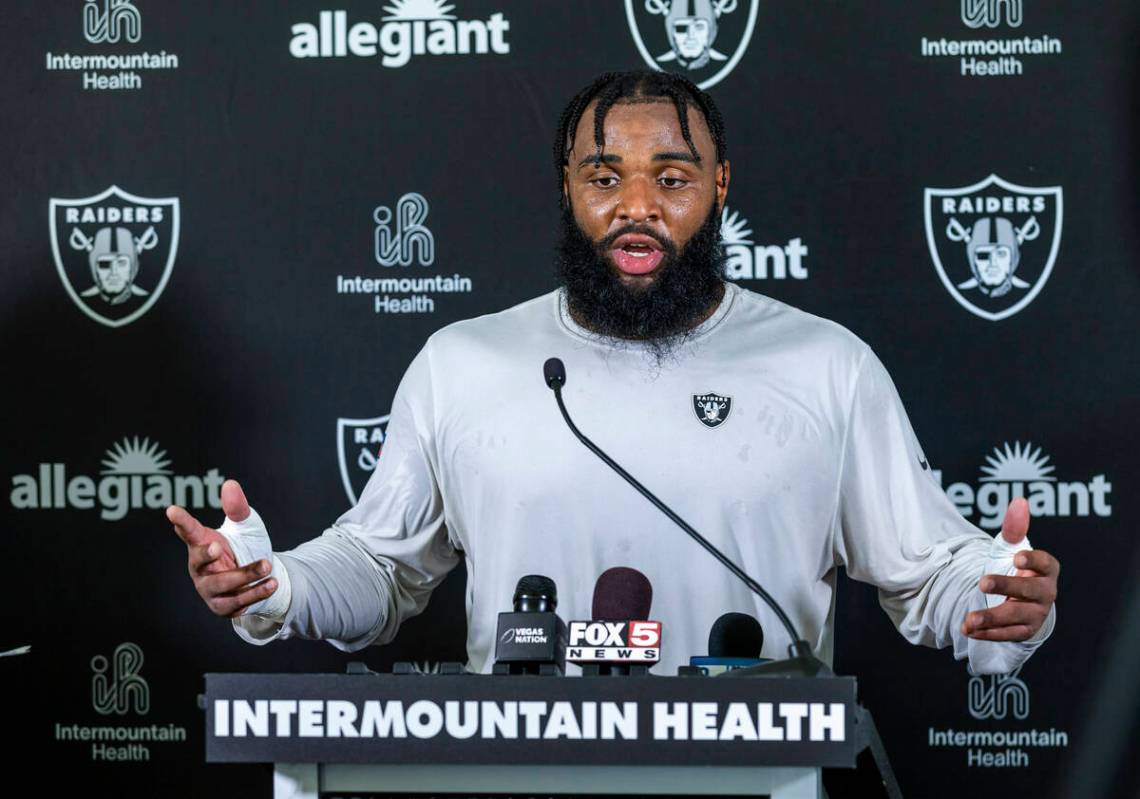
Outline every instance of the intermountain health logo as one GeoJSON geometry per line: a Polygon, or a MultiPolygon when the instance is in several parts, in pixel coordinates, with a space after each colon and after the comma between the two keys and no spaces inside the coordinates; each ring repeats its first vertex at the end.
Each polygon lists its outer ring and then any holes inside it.
{"type": "MultiPolygon", "coordinates": [[[[103,654],[97,654],[90,659],[92,711],[103,717],[148,716],[151,709],[151,688],[141,671],[144,661],[143,649],[133,642],[125,642],[116,646],[109,658],[103,654]]],[[[57,722],[54,726],[54,741],[80,741],[90,743],[90,760],[108,762],[148,762],[151,758],[151,747],[155,743],[186,743],[187,729],[173,724],[142,723],[130,724],[109,724],[114,718],[109,718],[104,722],[94,725],[57,722]]]]}
{"type": "Polygon", "coordinates": [[[380,205],[372,210],[373,232],[371,260],[382,270],[368,274],[336,275],[336,291],[338,295],[370,294],[375,314],[415,314],[432,313],[435,309],[435,295],[472,292],[472,280],[457,273],[450,275],[424,275],[422,269],[433,267],[437,259],[436,237],[427,224],[430,207],[426,197],[416,192],[402,194],[393,206],[380,205]]]}
{"type": "Polygon", "coordinates": [[[511,25],[501,12],[492,13],[486,20],[459,19],[454,15],[455,5],[441,0],[392,0],[381,8],[384,12],[379,25],[367,20],[351,21],[345,10],[322,10],[317,13],[317,22],[298,22],[291,27],[290,55],[297,58],[379,57],[382,67],[399,68],[409,63],[413,56],[509,55],[510,45],[506,38],[511,25]]]}
{"type": "Polygon", "coordinates": [[[92,704],[96,712],[105,715],[115,714],[123,715],[129,712],[145,716],[149,711],[149,687],[145,679],[139,674],[144,660],[143,652],[137,645],[128,642],[117,646],[110,661],[103,655],[97,655],[92,658],[92,704]]]}
{"type": "MultiPolygon", "coordinates": [[[[989,529],[999,529],[1007,507],[1013,498],[1024,497],[1028,500],[1031,518],[1050,517],[1110,517],[1112,509],[1108,499],[1113,487],[1104,474],[1098,474],[1086,481],[1061,481],[1054,475],[1055,467],[1041,448],[1030,443],[1005,443],[987,455],[976,485],[956,481],[945,488],[945,493],[966,518],[978,517],[977,525],[989,529]]],[[[934,469],[933,476],[942,485],[942,472],[934,469]]]]}
{"type": "Polygon", "coordinates": [[[1054,267],[1060,245],[1063,215],[1063,192],[1060,186],[1038,187],[1020,186],[992,174],[979,182],[959,188],[926,188],[924,196],[925,229],[932,261],[939,278],[954,300],[972,314],[992,322],[1008,318],[1028,306],[1042,290],[1054,267]]]}
{"type": "Polygon", "coordinates": [[[36,474],[18,474],[13,476],[9,502],[18,510],[98,510],[100,518],[106,521],[119,521],[132,509],[162,510],[173,503],[188,508],[221,508],[220,488],[225,479],[215,467],[200,475],[173,474],[171,462],[157,442],[136,436],[122,439],[106,452],[99,477],[81,474],[69,476],[67,466],[62,463],[40,463],[36,474]]]}
{"type": "Polygon", "coordinates": [[[967,683],[966,702],[970,720],[964,720],[964,727],[928,728],[928,748],[963,749],[966,768],[1001,769],[1032,767],[1037,757],[1056,757],[1057,753],[1046,751],[1067,748],[1069,741],[1069,732],[1052,727],[1044,728],[1033,726],[1030,720],[1030,688],[1018,669],[1008,674],[970,675],[967,683]]]}
{"type": "Polygon", "coordinates": [[[110,327],[122,327],[138,319],[151,308],[162,294],[175,264],[180,230],[180,202],[178,198],[148,198],[132,194],[113,185],[97,195],[75,199],[51,198],[49,202],[49,230],[54,263],[65,290],[82,312],[95,321],[110,327]]]}
{"type": "Polygon", "coordinates": [[[365,486],[376,467],[386,436],[389,415],[370,418],[337,418],[337,444],[338,464],[343,486],[350,503],[355,505],[365,486]]]}
{"type": "MultiPolygon", "coordinates": [[[[1042,55],[1060,55],[1064,46],[1059,38],[1035,32],[1031,35],[1011,36],[1006,33],[1021,29],[1024,21],[1024,9],[1022,0],[959,0],[960,19],[965,28],[976,33],[968,38],[922,38],[920,45],[920,56],[931,58],[949,57],[958,59],[959,74],[966,77],[1019,76],[1024,74],[1024,58],[1042,55]],[[994,35],[981,35],[989,32],[994,35]]],[[[940,0],[949,7],[952,0],[940,0]]]]}
{"type": "Polygon", "coordinates": [[[46,67],[48,71],[73,71],[82,73],[82,88],[86,90],[131,90],[143,88],[142,72],[148,70],[176,70],[179,65],[178,55],[162,50],[155,52],[134,48],[142,39],[142,13],[134,0],[88,0],[82,3],[70,0],[81,15],[82,33],[87,43],[97,46],[102,52],[80,54],[76,53],[46,54],[46,67]],[[106,48],[113,48],[114,52],[107,52],[106,48]]]}
{"type": "Polygon", "coordinates": [[[654,69],[679,72],[705,90],[716,84],[734,69],[744,54],[754,31],[760,0],[625,0],[626,17],[636,47],[648,66],[654,69]]]}
{"type": "Polygon", "coordinates": [[[1030,696],[1028,686],[1018,676],[1020,668],[1013,672],[999,675],[971,675],[968,685],[968,711],[972,717],[979,720],[1012,718],[1022,720],[1028,718],[1030,707],[1030,696]]]}
{"type": "Polygon", "coordinates": [[[747,222],[738,211],[731,211],[726,205],[722,212],[720,231],[727,258],[725,267],[726,277],[735,281],[757,279],[791,279],[802,280],[808,278],[808,269],[805,262],[809,250],[799,237],[792,238],[784,245],[772,245],[754,244],[752,231],[747,222]]]}

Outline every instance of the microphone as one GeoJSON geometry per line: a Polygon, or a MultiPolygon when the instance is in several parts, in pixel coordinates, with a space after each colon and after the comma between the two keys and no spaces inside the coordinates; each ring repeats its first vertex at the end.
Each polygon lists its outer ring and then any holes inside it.
{"type": "Polygon", "coordinates": [[[719,617],[710,630],[707,656],[691,656],[689,667],[681,667],[677,673],[682,676],[714,676],[737,669],[761,665],[770,661],[759,657],[764,638],[760,622],[752,616],[744,613],[729,612],[719,617]]]}
{"type": "Polygon", "coordinates": [[[646,675],[650,666],[660,660],[661,623],[648,620],[652,599],[652,587],[647,577],[637,570],[626,567],[614,567],[603,572],[596,582],[592,604],[592,621],[570,621],[566,661],[581,663],[583,676],[614,675],[646,675]]]}
{"type": "Polygon", "coordinates": [[[792,641],[788,648],[789,658],[749,669],[739,669],[730,673],[734,675],[759,674],[774,676],[811,676],[832,674],[831,669],[813,655],[810,644],[803,640],[784,610],[764,588],[612,459],[577,428],[566,409],[562,396],[562,387],[567,383],[564,363],[559,358],[550,358],[545,361],[543,368],[545,382],[554,393],[558,407],[568,427],[578,440],[616,472],[656,507],[682,529],[764,601],[777,616],[792,641]]]}
{"type": "Polygon", "coordinates": [[[557,605],[557,592],[555,582],[544,575],[526,575],[518,581],[513,599],[513,611],[499,613],[493,674],[526,674],[559,675],[563,673],[565,658],[566,632],[565,624],[555,612],[557,605]]]}
{"type": "Polygon", "coordinates": [[[745,657],[758,658],[763,647],[764,635],[759,621],[749,614],[730,612],[724,614],[717,619],[710,631],[708,642],[709,656],[738,658],[745,657]]]}
{"type": "Polygon", "coordinates": [[[613,567],[602,573],[596,581],[592,604],[592,619],[610,621],[648,618],[652,601],[652,586],[647,577],[638,570],[627,567],[613,567]]]}

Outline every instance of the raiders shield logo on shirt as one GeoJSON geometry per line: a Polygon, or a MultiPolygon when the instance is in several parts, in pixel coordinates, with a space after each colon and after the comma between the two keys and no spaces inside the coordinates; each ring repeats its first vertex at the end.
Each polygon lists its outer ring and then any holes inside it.
{"type": "Polygon", "coordinates": [[[707,427],[716,428],[725,422],[732,408],[732,398],[714,393],[693,394],[693,407],[698,420],[707,427]]]}

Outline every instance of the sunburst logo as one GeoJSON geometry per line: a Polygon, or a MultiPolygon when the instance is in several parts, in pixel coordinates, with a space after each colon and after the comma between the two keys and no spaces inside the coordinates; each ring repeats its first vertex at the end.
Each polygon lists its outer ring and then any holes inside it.
{"type": "Polygon", "coordinates": [[[454,5],[447,4],[444,0],[392,0],[391,5],[387,5],[382,9],[388,14],[382,19],[387,20],[420,20],[443,19],[455,19],[455,15],[448,13],[454,10],[454,5]]]}
{"type": "Polygon", "coordinates": [[[103,469],[102,474],[140,475],[155,474],[170,474],[171,461],[166,458],[166,451],[161,449],[157,442],[151,442],[148,437],[141,440],[136,435],[133,439],[126,437],[106,452],[107,457],[102,460],[103,469]]]}
{"type": "Polygon", "coordinates": [[[731,210],[726,206],[721,213],[720,234],[726,252],[725,273],[726,277],[733,280],[770,278],[777,279],[793,278],[805,280],[809,272],[803,262],[809,251],[799,237],[790,239],[786,245],[753,245],[753,233],[748,222],[739,211],[731,210]]]}
{"type": "Polygon", "coordinates": [[[722,210],[721,225],[721,235],[724,245],[752,245],[751,237],[752,233],[746,220],[740,215],[739,211],[730,211],[727,206],[722,210]]]}
{"type": "Polygon", "coordinates": [[[1043,454],[1039,446],[1035,450],[1030,442],[1022,446],[1018,441],[1011,447],[1007,441],[1003,448],[995,447],[992,455],[986,456],[986,465],[981,466],[981,471],[984,476],[980,478],[982,482],[1049,481],[1057,480],[1052,474],[1056,468],[1049,464],[1050,458],[1043,454]]]}

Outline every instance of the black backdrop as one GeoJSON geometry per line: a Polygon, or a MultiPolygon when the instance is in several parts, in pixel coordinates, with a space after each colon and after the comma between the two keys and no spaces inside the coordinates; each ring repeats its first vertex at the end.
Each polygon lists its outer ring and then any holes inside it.
{"type": "MultiPolygon", "coordinates": [[[[248,647],[203,607],[186,576],[185,551],[158,510],[168,486],[181,487],[206,521],[215,521],[210,474],[239,478],[283,550],[320,533],[348,504],[347,490],[364,478],[350,418],[379,433],[401,373],[429,333],[454,320],[502,308],[551,289],[557,194],[549,157],[556,116],[570,94],[602,70],[639,67],[670,52],[662,13],[670,3],[371,0],[260,2],[19,2],[6,4],[3,64],[2,321],[7,405],[3,467],[10,480],[2,543],[6,616],[0,650],[31,651],[2,658],[13,759],[26,751],[48,758],[33,777],[59,790],[115,785],[121,795],[198,795],[214,789],[268,796],[268,769],[204,766],[202,716],[193,703],[204,671],[340,670],[352,658],[382,669],[393,661],[462,659],[462,573],[450,578],[393,645],[347,656],[320,642],[248,647]],[[434,252],[411,246],[405,266],[376,251],[377,232],[412,242],[402,218],[430,231],[434,252]],[[338,293],[338,277],[433,279],[366,293],[338,293]],[[186,740],[114,741],[101,750],[83,735],[153,725],[150,735],[186,740]],[[89,267],[114,238],[134,281],[89,267]],[[454,32],[470,52],[442,54],[454,32]],[[389,55],[354,55],[378,40],[389,55]]],[[[1098,684],[1096,657],[1114,642],[1135,546],[1138,325],[1140,12],[1134,2],[791,2],[722,0],[710,65],[656,60],[710,86],[726,116],[734,178],[728,206],[741,284],[842,323],[871,344],[891,371],[932,465],[975,523],[1004,492],[1039,494],[1031,538],[1065,564],[1056,634],[1017,676],[974,680],[947,652],[913,648],[898,637],[866,585],[840,584],[837,669],[858,676],[909,794],[927,796],[1026,794],[1060,784],[1077,749],[1098,736],[1083,723],[1098,684]],[[967,236],[1009,220],[1019,279],[998,297],[972,285],[966,243],[950,236],[951,215],[967,236]],[[1038,731],[1035,745],[957,745],[946,732],[1038,731]],[[962,196],[996,198],[999,207],[944,206],[941,196],[988,181],[962,196]]]]}

